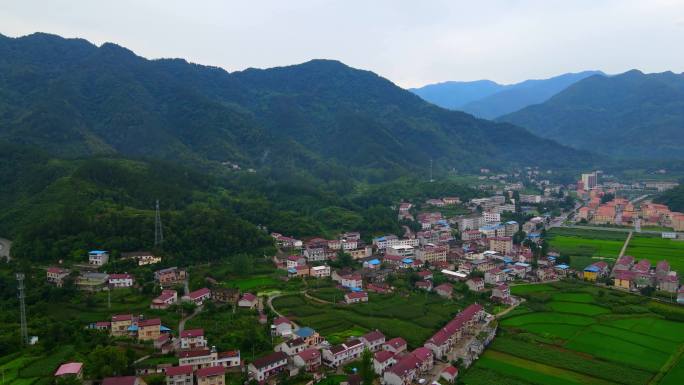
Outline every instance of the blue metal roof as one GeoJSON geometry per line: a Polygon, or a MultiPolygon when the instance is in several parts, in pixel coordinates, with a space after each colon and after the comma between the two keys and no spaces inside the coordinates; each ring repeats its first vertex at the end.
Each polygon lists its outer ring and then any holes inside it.
{"type": "Polygon", "coordinates": [[[303,327],[296,330],[295,333],[297,336],[305,338],[310,336],[314,334],[315,332],[312,328],[308,327],[303,327]]]}
{"type": "Polygon", "coordinates": [[[526,263],[520,262],[516,262],[515,265],[518,266],[528,267],[531,265],[526,263]]]}
{"type": "Polygon", "coordinates": [[[506,222],[506,224],[518,224],[518,222],[513,220],[506,222]]]}
{"type": "Polygon", "coordinates": [[[368,262],[368,263],[373,265],[377,265],[381,263],[378,259],[374,259],[368,262]]]}
{"type": "Polygon", "coordinates": [[[585,267],[584,271],[591,272],[598,272],[601,270],[597,267],[592,265],[585,267]]]}
{"type": "Polygon", "coordinates": [[[291,268],[287,270],[289,274],[290,273],[295,274],[297,273],[297,270],[294,268],[291,268]]]}
{"type": "Polygon", "coordinates": [[[556,266],[557,268],[562,269],[564,270],[569,268],[569,266],[565,264],[560,264],[556,266]]]}
{"type": "Polygon", "coordinates": [[[93,250],[88,253],[90,254],[94,254],[98,255],[107,253],[107,251],[99,250],[93,250]]]}
{"type": "Polygon", "coordinates": [[[404,263],[409,264],[413,263],[413,260],[410,258],[406,258],[401,261],[404,263]]]}
{"type": "Polygon", "coordinates": [[[133,332],[138,331],[138,326],[136,325],[133,325],[129,326],[127,330],[130,332],[133,332]]]}
{"type": "Polygon", "coordinates": [[[361,292],[362,290],[363,289],[359,288],[353,287],[355,288],[351,288],[351,291],[354,292],[361,292]]]}
{"type": "Polygon", "coordinates": [[[504,263],[512,263],[512,261],[513,261],[511,257],[504,257],[503,259],[504,263]]]}
{"type": "Polygon", "coordinates": [[[160,327],[160,331],[163,332],[170,332],[171,330],[171,329],[162,325],[160,327]]]}

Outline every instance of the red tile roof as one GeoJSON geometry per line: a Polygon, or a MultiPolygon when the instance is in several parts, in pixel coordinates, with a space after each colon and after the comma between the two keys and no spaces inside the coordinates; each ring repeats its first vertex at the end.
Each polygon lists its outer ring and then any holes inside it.
{"type": "Polygon", "coordinates": [[[431,360],[433,355],[432,351],[424,347],[420,347],[416,349],[411,353],[411,354],[415,356],[419,361],[423,362],[427,360],[431,360]]]}
{"type": "Polygon", "coordinates": [[[197,370],[195,374],[198,378],[201,377],[206,377],[224,375],[225,373],[225,368],[222,366],[212,366],[210,367],[202,368],[197,370]]]}
{"type": "Polygon", "coordinates": [[[346,295],[344,296],[350,299],[356,299],[365,298],[368,296],[367,293],[363,292],[352,292],[345,294],[346,295]]]}
{"type": "Polygon", "coordinates": [[[274,325],[287,324],[291,324],[291,322],[288,318],[284,317],[277,317],[273,322],[274,325]]]}
{"type": "Polygon", "coordinates": [[[252,364],[258,369],[260,369],[272,364],[285,360],[286,361],[288,356],[282,352],[275,352],[268,355],[255,360],[252,364]]]}
{"type": "Polygon", "coordinates": [[[458,373],[458,369],[455,367],[451,365],[449,365],[441,372],[446,373],[447,373],[451,375],[452,377],[457,375],[458,373]]]}
{"type": "Polygon", "coordinates": [[[378,330],[374,330],[364,335],[363,336],[364,339],[369,342],[373,342],[381,340],[383,340],[386,338],[384,334],[378,330]]]}
{"type": "Polygon", "coordinates": [[[165,368],[165,372],[166,376],[170,376],[185,375],[192,374],[193,370],[193,366],[191,365],[185,365],[181,366],[169,367],[165,368]]]}
{"type": "Polygon", "coordinates": [[[102,384],[103,385],[133,385],[136,383],[137,377],[135,376],[123,376],[121,377],[108,377],[103,379],[102,384]]]}
{"type": "Polygon", "coordinates": [[[309,348],[304,350],[299,353],[298,354],[299,357],[306,362],[316,359],[318,359],[321,355],[320,351],[317,349],[313,348],[309,348]]]}
{"type": "Polygon", "coordinates": [[[178,353],[178,357],[181,358],[187,358],[194,357],[207,356],[211,354],[210,350],[208,349],[201,349],[197,350],[183,351],[178,353]]]}
{"type": "Polygon", "coordinates": [[[191,329],[189,330],[185,330],[180,334],[181,338],[194,338],[202,336],[204,336],[204,330],[202,329],[191,329]]]}
{"type": "Polygon", "coordinates": [[[257,298],[254,294],[248,293],[244,293],[241,299],[242,300],[246,300],[251,302],[256,300],[257,298]]]}
{"type": "Polygon", "coordinates": [[[394,348],[394,349],[398,349],[407,345],[406,341],[402,338],[400,337],[396,337],[386,342],[385,345],[388,345],[394,348]]]}
{"type": "Polygon", "coordinates": [[[132,315],[130,314],[122,314],[120,315],[116,315],[112,316],[112,322],[127,321],[133,320],[132,319],[132,315]]]}
{"type": "Polygon", "coordinates": [[[407,374],[419,367],[420,363],[417,358],[413,354],[409,354],[400,359],[393,367],[388,370],[401,378],[407,377],[407,374]]]}
{"type": "Polygon", "coordinates": [[[454,334],[465,325],[464,324],[473,319],[475,315],[483,309],[481,305],[477,304],[471,304],[462,311],[457,314],[452,321],[451,321],[444,327],[435,333],[426,343],[432,343],[438,346],[442,345],[446,341],[454,334]]]}
{"type": "Polygon", "coordinates": [[[138,323],[138,327],[144,327],[161,325],[161,320],[158,318],[154,318],[156,319],[151,319],[140,321],[138,323]]]}
{"type": "Polygon", "coordinates": [[[200,298],[204,296],[207,296],[211,294],[210,290],[207,288],[201,288],[188,294],[188,297],[194,300],[200,298]]]}
{"type": "Polygon", "coordinates": [[[394,353],[390,351],[384,350],[380,350],[374,354],[374,359],[379,362],[382,363],[393,357],[394,357],[394,353]]]}

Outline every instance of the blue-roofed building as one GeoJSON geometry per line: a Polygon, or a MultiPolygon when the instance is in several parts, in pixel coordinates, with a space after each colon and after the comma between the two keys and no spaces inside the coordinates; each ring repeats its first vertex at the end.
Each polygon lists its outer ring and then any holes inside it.
{"type": "Polygon", "coordinates": [[[564,270],[566,270],[570,268],[567,264],[560,264],[556,266],[556,268],[564,270]]]}
{"type": "Polygon", "coordinates": [[[294,331],[296,336],[303,338],[307,338],[313,335],[314,335],[315,331],[312,328],[308,327],[302,327],[294,331]]]}
{"type": "Polygon", "coordinates": [[[379,267],[381,265],[381,261],[380,260],[376,258],[369,261],[364,262],[363,265],[366,268],[374,269],[379,267]]]}
{"type": "Polygon", "coordinates": [[[93,250],[88,253],[88,256],[89,264],[95,266],[101,266],[107,263],[109,258],[109,254],[107,251],[99,250],[93,250]]]}
{"type": "Polygon", "coordinates": [[[503,259],[502,259],[505,264],[509,264],[513,263],[513,259],[510,257],[505,257],[507,256],[503,257],[503,259]]]}

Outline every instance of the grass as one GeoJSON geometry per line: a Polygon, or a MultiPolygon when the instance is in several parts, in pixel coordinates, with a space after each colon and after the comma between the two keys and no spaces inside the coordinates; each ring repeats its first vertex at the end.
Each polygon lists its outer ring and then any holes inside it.
{"type": "Polygon", "coordinates": [[[271,276],[254,276],[256,277],[245,278],[231,281],[230,283],[238,287],[242,291],[248,291],[253,290],[257,288],[264,288],[277,286],[282,283],[271,276]]]}
{"type": "Polygon", "coordinates": [[[628,233],[579,229],[573,228],[555,228],[548,232],[547,238],[550,248],[557,251],[563,255],[591,257],[609,257],[614,258],[618,256],[628,233]]]}
{"type": "Polygon", "coordinates": [[[662,379],[659,385],[679,385],[684,384],[684,360],[680,357],[679,361],[675,364],[672,368],[662,379]]]}
{"type": "Polygon", "coordinates": [[[62,363],[68,361],[74,354],[74,346],[66,345],[53,352],[48,356],[36,360],[24,367],[19,372],[19,377],[23,378],[27,378],[46,377],[52,375],[62,363]]]}
{"type": "Polygon", "coordinates": [[[570,313],[591,316],[595,316],[610,313],[610,310],[600,306],[584,303],[570,302],[553,301],[549,305],[552,310],[556,312],[563,313],[570,313]]]}

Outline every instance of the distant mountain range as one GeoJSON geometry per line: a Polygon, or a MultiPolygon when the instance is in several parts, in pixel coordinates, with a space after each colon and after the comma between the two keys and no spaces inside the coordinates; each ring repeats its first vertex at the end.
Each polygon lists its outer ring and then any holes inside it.
{"type": "Polygon", "coordinates": [[[521,127],[477,119],[465,113],[445,110],[425,102],[418,97],[371,72],[351,68],[337,61],[315,60],[303,64],[264,70],[253,69],[232,73],[216,68],[192,64],[180,59],[148,60],[110,42],[98,47],[84,40],[39,33],[19,38],[0,37],[0,140],[42,148],[54,157],[78,157],[98,155],[153,158],[190,164],[215,164],[230,162],[279,173],[304,171],[327,179],[339,173],[385,178],[425,169],[431,159],[444,168],[472,169],[516,164],[564,167],[569,161],[584,162],[588,155],[533,135],[521,127]]]}
{"type": "Polygon", "coordinates": [[[541,103],[576,82],[593,75],[603,74],[599,71],[585,71],[577,73],[568,73],[547,79],[533,80],[527,80],[519,83],[504,85],[488,80],[483,80],[468,82],[460,82],[452,81],[428,85],[410,90],[425,100],[444,108],[463,111],[482,118],[491,119],[516,111],[530,105],[541,103]]]}
{"type": "Polygon", "coordinates": [[[684,75],[670,72],[647,74],[634,70],[614,76],[593,76],[575,83],[542,104],[533,105],[504,116],[500,120],[524,126],[536,134],[576,148],[626,159],[644,158],[651,159],[684,159],[684,75]]]}

